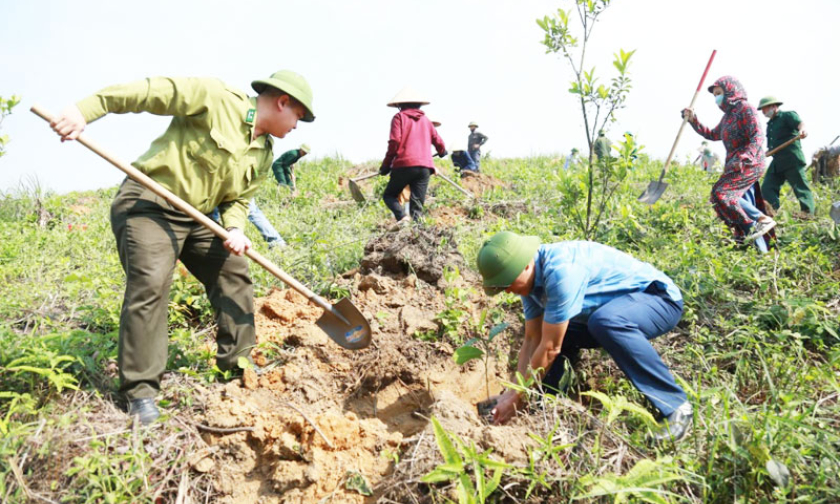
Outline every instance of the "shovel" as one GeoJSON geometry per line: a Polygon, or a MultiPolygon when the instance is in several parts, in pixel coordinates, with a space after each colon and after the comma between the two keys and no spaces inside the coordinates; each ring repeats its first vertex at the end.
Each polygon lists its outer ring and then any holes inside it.
{"type": "MultiPolygon", "coordinates": [[[[250,258],[286,284],[305,296],[309,301],[325,310],[316,323],[330,338],[340,346],[349,350],[357,350],[367,347],[371,341],[371,330],[368,322],[359,310],[345,297],[334,306],[310,290],[256,251],[251,248],[244,253],[250,258]]],[[[171,192],[137,169],[119,160],[83,134],[76,139],[83,145],[125,173],[132,179],[149,189],[210,230],[223,240],[227,240],[230,234],[214,221],[171,192]]],[[[53,115],[34,104],[30,110],[48,122],[53,122],[53,115]]]]}
{"type": "Polygon", "coordinates": [[[364,203],[366,199],[363,193],[358,185],[358,182],[379,175],[379,172],[375,172],[357,178],[348,180],[348,185],[352,196],[355,201],[359,203],[364,203]]]}
{"type": "MultiPolygon", "coordinates": [[[[687,122],[687,118],[684,117],[673,145],[658,180],[650,182],[648,187],[638,199],[641,202],[652,205],[660,198],[668,186],[663,180],[676,149],[683,130],[687,122]]],[[[710,67],[716,54],[714,49],[704,71],[695,93],[688,108],[693,108],[696,99],[700,92],[710,67]]]]}

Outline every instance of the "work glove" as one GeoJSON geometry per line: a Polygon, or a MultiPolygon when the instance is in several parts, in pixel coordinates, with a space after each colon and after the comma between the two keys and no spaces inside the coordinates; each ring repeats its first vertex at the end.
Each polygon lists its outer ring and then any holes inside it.
{"type": "Polygon", "coordinates": [[[389,174],[391,172],[391,168],[384,165],[382,165],[379,169],[379,174],[384,176],[389,174]]]}
{"type": "Polygon", "coordinates": [[[443,159],[444,158],[448,155],[448,151],[444,150],[442,154],[441,152],[439,155],[439,158],[443,159]]]}

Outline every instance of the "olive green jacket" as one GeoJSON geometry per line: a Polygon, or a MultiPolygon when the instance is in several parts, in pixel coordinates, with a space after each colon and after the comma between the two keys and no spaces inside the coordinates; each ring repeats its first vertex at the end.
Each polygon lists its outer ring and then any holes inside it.
{"type": "Polygon", "coordinates": [[[260,184],[269,175],[273,157],[272,140],[268,134],[252,139],[256,121],[256,100],[216,79],[202,78],[173,78],[155,77],[135,82],[107,87],[76,103],[88,123],[110,113],[145,112],[173,117],[168,128],[132,165],[202,212],[208,213],[218,206],[223,226],[244,228],[248,212],[248,203],[260,184]]]}

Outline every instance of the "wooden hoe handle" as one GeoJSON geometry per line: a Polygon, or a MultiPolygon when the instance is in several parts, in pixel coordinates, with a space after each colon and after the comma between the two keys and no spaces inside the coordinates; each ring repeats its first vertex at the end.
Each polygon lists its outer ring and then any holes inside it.
{"type": "Polygon", "coordinates": [[[794,143],[794,142],[803,138],[801,133],[795,137],[776,147],[765,154],[766,157],[773,156],[778,152],[794,143]]]}
{"type": "MultiPolygon", "coordinates": [[[[659,181],[660,183],[663,179],[665,174],[672,160],[684,128],[687,122],[687,118],[683,118],[683,120],[671,150],[669,154],[660,176],[659,181]]],[[[688,108],[692,108],[700,92],[716,54],[716,50],[714,49],[706,66],[696,90],[688,108]]]]}

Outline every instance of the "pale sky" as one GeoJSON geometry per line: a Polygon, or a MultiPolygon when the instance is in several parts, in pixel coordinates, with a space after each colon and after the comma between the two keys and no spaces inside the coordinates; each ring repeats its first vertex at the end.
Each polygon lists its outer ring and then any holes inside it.
{"type": "MultiPolygon", "coordinates": [[[[490,138],[483,151],[497,158],[563,154],[586,143],[580,112],[574,97],[567,92],[572,75],[567,63],[553,55],[546,55],[536,18],[571,6],[571,0],[359,0],[213,1],[209,0],[75,1],[0,0],[0,96],[21,95],[23,100],[0,130],[11,137],[6,156],[0,158],[0,191],[37,181],[42,187],[62,192],[116,185],[123,175],[80,145],[61,143],[44,122],[27,110],[36,102],[55,112],[107,85],[155,76],[214,76],[250,92],[250,82],[287,67],[304,75],[313,87],[316,122],[303,124],[274,146],[277,155],[306,141],[313,149],[313,157],[340,155],[356,163],[384,157],[392,109],[384,104],[406,84],[428,95],[427,115],[443,123],[439,131],[447,143],[466,140],[468,122],[475,120],[490,138]]],[[[606,80],[613,76],[612,54],[620,49],[637,50],[630,68],[634,88],[608,135],[614,139],[632,130],[651,156],[665,159],[680,125],[679,111],[689,103],[712,49],[719,50],[704,88],[724,74],[740,78],[754,106],[763,95],[774,94],[801,115],[811,136],[802,143],[807,156],[840,134],[836,121],[838,76],[835,51],[840,47],[840,0],[614,0],[595,29],[587,61],[606,80]]],[[[86,134],[127,162],[134,161],[165,128],[169,119],[144,115],[109,115],[87,127],[86,134]]],[[[702,92],[695,107],[701,121],[713,127],[722,116],[709,93],[702,92]]],[[[687,127],[678,150],[679,159],[695,154],[702,139],[687,127]]],[[[723,156],[722,144],[714,143],[714,150],[723,156]]]]}

